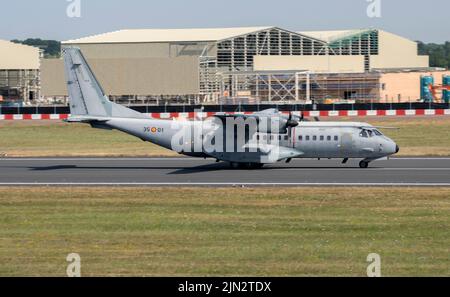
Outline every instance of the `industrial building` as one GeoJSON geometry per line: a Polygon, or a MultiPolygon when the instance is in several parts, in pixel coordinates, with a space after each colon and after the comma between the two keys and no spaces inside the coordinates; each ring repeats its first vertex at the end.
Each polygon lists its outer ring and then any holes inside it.
{"type": "MultiPolygon", "coordinates": [[[[154,104],[181,103],[235,103],[308,101],[312,100],[330,102],[352,101],[391,102],[416,101],[421,98],[420,78],[424,75],[433,75],[438,82],[443,75],[450,75],[447,70],[430,68],[428,56],[419,56],[417,43],[397,35],[376,29],[333,31],[295,32],[276,27],[247,27],[242,28],[186,29],[145,29],[123,30],[63,42],[63,46],[76,46],[81,48],[105,90],[112,100],[124,103],[154,104]]],[[[41,69],[42,97],[59,98],[66,96],[62,59],[43,59],[41,69]]]]}
{"type": "Polygon", "coordinates": [[[39,74],[41,53],[39,49],[34,47],[13,43],[8,41],[0,40],[0,104],[5,105],[13,105],[19,101],[32,101],[40,97],[40,85],[39,74]]]}

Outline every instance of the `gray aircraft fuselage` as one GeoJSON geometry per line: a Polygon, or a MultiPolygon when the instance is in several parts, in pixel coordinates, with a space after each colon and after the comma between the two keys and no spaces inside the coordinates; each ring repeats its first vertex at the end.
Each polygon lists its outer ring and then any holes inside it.
{"type": "MultiPolygon", "coordinates": [[[[371,161],[392,155],[398,152],[398,147],[395,142],[380,133],[378,129],[365,123],[331,122],[300,122],[298,126],[290,129],[287,134],[255,133],[252,138],[257,138],[264,143],[273,144],[282,148],[293,148],[303,153],[292,158],[356,158],[371,161]]],[[[107,127],[119,130],[168,149],[173,150],[172,140],[175,134],[184,126],[192,127],[198,125],[202,125],[204,121],[177,121],[174,129],[174,121],[170,120],[146,119],[114,118],[107,121],[107,127]]],[[[252,153],[232,152],[229,157],[217,158],[225,161],[236,162],[247,162],[246,158],[252,153]]],[[[193,149],[189,151],[183,151],[179,153],[191,156],[206,157],[214,157],[214,155],[207,155],[193,149]]],[[[259,163],[257,159],[251,162],[259,163]]]]}

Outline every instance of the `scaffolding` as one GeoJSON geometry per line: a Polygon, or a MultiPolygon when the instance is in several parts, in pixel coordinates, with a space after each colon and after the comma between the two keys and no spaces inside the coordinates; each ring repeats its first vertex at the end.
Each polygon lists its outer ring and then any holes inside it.
{"type": "Polygon", "coordinates": [[[277,28],[272,28],[216,42],[216,55],[200,56],[199,61],[199,86],[200,94],[204,96],[207,101],[217,101],[217,99],[226,97],[265,101],[306,100],[374,100],[379,98],[379,75],[368,73],[370,69],[370,55],[377,55],[379,51],[378,44],[379,30],[360,30],[338,36],[327,42],[297,33],[277,28]],[[366,73],[354,74],[309,74],[305,72],[254,72],[254,57],[259,55],[296,56],[329,55],[364,55],[364,66],[366,73]],[[311,88],[305,88],[306,83],[311,88]]]}
{"type": "Polygon", "coordinates": [[[313,101],[319,103],[344,102],[372,102],[380,98],[380,92],[381,86],[380,81],[381,75],[378,73],[359,73],[355,74],[329,73],[313,73],[308,71],[298,72],[287,72],[279,71],[271,72],[267,71],[255,72],[250,71],[246,72],[229,72],[219,74],[220,80],[220,90],[221,98],[228,98],[234,102],[284,102],[299,101],[308,102],[313,101]]]}
{"type": "Polygon", "coordinates": [[[20,69],[16,70],[0,70],[0,95],[2,99],[2,104],[15,103],[21,104],[25,102],[26,103],[40,98],[40,71],[36,69],[20,69]]]}

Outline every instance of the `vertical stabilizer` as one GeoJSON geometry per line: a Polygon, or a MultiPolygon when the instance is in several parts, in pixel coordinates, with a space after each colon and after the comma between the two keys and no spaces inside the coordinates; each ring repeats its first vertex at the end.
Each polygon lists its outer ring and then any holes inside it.
{"type": "Polygon", "coordinates": [[[71,116],[109,117],[145,118],[145,115],[120,105],[114,103],[109,100],[84,57],[79,48],[71,47],[63,48],[65,70],[69,97],[71,116]]]}

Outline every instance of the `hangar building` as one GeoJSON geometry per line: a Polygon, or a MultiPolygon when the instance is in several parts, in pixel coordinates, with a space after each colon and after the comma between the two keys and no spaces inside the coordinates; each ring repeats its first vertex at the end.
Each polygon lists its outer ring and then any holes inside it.
{"type": "Polygon", "coordinates": [[[13,105],[23,101],[31,101],[40,97],[40,89],[39,74],[41,53],[39,48],[13,43],[8,41],[0,40],[0,105],[13,105]]]}
{"type": "MultiPolygon", "coordinates": [[[[145,29],[123,30],[63,42],[63,46],[79,46],[112,100],[136,103],[174,103],[215,102],[226,99],[248,102],[259,101],[322,100],[388,100],[395,97],[396,101],[416,100],[420,98],[420,75],[434,73],[442,75],[439,69],[429,68],[428,56],[418,56],[417,43],[397,35],[382,30],[372,29],[337,31],[295,32],[276,27],[247,27],[241,28],[187,29],[145,29]],[[417,90],[404,95],[402,90],[389,83],[399,75],[412,72],[418,75],[417,90]],[[383,76],[391,74],[388,78],[383,76]]],[[[42,60],[42,93],[47,97],[66,96],[62,60],[42,60]]]]}

